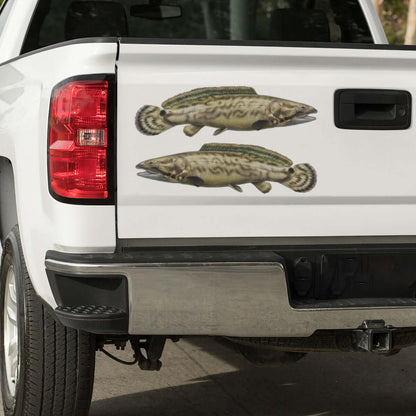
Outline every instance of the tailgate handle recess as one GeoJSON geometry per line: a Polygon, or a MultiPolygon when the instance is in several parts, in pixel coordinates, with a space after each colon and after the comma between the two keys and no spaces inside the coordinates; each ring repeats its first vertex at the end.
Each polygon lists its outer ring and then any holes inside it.
{"type": "Polygon", "coordinates": [[[354,89],[345,89],[335,91],[335,124],[338,128],[345,129],[378,130],[404,130],[409,128],[411,124],[412,108],[412,97],[410,93],[406,91],[394,90],[376,90],[354,89]]]}

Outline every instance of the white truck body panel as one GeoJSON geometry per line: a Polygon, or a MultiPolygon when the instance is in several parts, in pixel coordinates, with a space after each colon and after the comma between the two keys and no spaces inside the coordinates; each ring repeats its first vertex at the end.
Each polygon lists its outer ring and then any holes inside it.
{"type": "Polygon", "coordinates": [[[0,154],[10,160],[14,168],[18,221],[27,267],[36,291],[48,304],[55,305],[44,267],[45,254],[47,250],[57,250],[65,252],[114,252],[116,243],[115,216],[115,206],[96,207],[92,206],[63,204],[53,199],[48,190],[48,166],[47,159],[49,104],[52,90],[56,84],[67,78],[83,74],[114,73],[117,48],[117,43],[85,43],[50,49],[0,66],[0,154]]]}
{"type": "Polygon", "coordinates": [[[11,6],[10,14],[7,19],[2,33],[0,37],[0,63],[19,56],[20,52],[26,33],[28,27],[30,23],[37,0],[14,0],[11,6]]]}
{"type": "Polygon", "coordinates": [[[416,184],[412,172],[416,146],[414,126],[407,130],[393,131],[338,129],[334,123],[334,92],[339,89],[382,89],[405,90],[416,95],[416,82],[413,75],[416,68],[415,53],[411,51],[269,47],[122,44],[117,64],[118,72],[118,237],[123,238],[153,238],[366,236],[416,235],[416,226],[413,220],[416,200],[416,184]],[[258,93],[310,104],[318,110],[316,121],[294,126],[252,131],[227,131],[214,138],[214,128],[206,127],[192,138],[186,137],[179,125],[156,136],[145,136],[135,128],[135,114],[142,105],[159,105],[169,97],[196,88],[214,86],[253,86],[258,93]],[[147,159],[200,149],[203,144],[212,142],[259,145],[283,154],[297,163],[309,162],[319,174],[316,187],[307,194],[297,194],[275,182],[270,194],[262,195],[252,184],[242,185],[243,192],[239,194],[230,188],[208,188],[162,182],[136,176],[138,163],[147,159]]]}

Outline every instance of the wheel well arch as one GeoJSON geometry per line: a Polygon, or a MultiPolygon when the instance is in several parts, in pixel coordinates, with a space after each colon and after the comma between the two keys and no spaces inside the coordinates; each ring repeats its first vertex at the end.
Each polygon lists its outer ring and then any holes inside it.
{"type": "Polygon", "coordinates": [[[0,237],[2,246],[8,234],[18,222],[17,219],[17,211],[15,191],[15,185],[13,167],[11,162],[8,158],[0,156],[0,237]]]}

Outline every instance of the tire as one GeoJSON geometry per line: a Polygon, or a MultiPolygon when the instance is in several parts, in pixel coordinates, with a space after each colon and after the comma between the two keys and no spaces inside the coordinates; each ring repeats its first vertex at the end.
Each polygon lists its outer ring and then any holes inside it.
{"type": "Polygon", "coordinates": [[[15,227],[7,238],[4,247],[0,276],[0,312],[1,316],[0,347],[0,377],[4,411],[5,416],[84,416],[88,415],[92,394],[95,364],[95,337],[90,334],[65,327],[54,319],[52,312],[41,303],[33,288],[25,265],[17,227],[15,227]],[[13,349],[15,336],[17,335],[16,349],[13,349]],[[9,310],[5,312],[5,304],[9,310]]]}

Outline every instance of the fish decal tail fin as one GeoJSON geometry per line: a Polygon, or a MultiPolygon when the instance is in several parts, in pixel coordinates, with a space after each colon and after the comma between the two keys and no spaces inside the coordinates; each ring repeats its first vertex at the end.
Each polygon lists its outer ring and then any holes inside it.
{"type": "Polygon", "coordinates": [[[169,129],[174,126],[174,125],[164,120],[163,116],[161,114],[162,109],[155,106],[145,105],[139,109],[136,115],[136,122],[135,120],[136,127],[142,134],[150,136],[157,135],[169,129]]]}
{"type": "Polygon", "coordinates": [[[315,187],[317,180],[317,174],[314,168],[309,164],[297,164],[291,168],[293,171],[289,177],[285,180],[280,182],[285,186],[291,189],[296,192],[307,192],[311,190],[315,187]]]}

